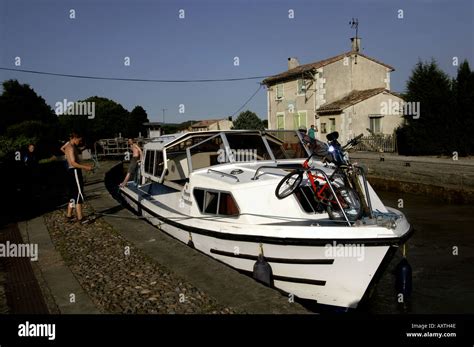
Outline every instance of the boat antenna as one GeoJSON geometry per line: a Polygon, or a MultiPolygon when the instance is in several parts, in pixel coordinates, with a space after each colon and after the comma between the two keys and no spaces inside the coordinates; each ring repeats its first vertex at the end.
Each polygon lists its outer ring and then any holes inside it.
{"type": "MultiPolygon", "coordinates": [[[[350,24],[352,29],[355,29],[355,35],[356,41],[358,38],[358,24],[359,26],[358,18],[352,18],[352,20],[348,23],[350,24]]],[[[357,44],[357,40],[356,42],[357,48],[359,48],[357,44]]]]}

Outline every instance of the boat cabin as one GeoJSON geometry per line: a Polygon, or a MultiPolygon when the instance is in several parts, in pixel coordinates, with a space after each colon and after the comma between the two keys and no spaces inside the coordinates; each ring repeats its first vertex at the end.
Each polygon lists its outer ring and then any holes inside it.
{"type": "Polygon", "coordinates": [[[191,173],[196,170],[229,163],[246,162],[271,161],[276,163],[282,160],[305,158],[309,153],[307,148],[302,143],[302,134],[298,131],[264,131],[230,130],[226,131],[193,132],[178,134],[164,135],[145,145],[144,160],[141,170],[141,183],[152,181],[165,184],[176,189],[181,189],[188,180],[191,173]]]}

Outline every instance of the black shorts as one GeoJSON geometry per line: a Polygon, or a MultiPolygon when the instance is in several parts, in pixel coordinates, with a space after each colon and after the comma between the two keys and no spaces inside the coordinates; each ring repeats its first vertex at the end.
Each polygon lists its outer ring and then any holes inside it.
{"type": "Polygon", "coordinates": [[[84,189],[83,178],[81,169],[73,168],[68,168],[68,175],[69,197],[70,202],[74,201],[75,204],[82,204],[84,201],[84,195],[83,197],[84,189]]]}

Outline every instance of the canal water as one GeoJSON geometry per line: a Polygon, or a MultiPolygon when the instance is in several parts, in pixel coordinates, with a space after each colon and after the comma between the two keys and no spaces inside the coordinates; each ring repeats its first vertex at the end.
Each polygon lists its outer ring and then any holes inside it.
{"type": "Polygon", "coordinates": [[[408,313],[427,314],[474,313],[474,205],[464,205],[448,204],[430,197],[410,194],[377,191],[385,205],[400,209],[406,216],[415,229],[415,233],[407,243],[407,258],[412,268],[413,274],[413,290],[411,296],[406,304],[398,304],[397,299],[394,270],[401,258],[401,251],[397,253],[379,282],[374,293],[363,310],[373,313],[408,313]],[[399,198],[403,200],[403,207],[399,208],[399,198]]]}

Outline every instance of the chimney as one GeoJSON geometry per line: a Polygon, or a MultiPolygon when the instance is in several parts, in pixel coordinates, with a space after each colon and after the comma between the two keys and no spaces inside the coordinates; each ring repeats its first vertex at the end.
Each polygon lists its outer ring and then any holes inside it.
{"type": "Polygon", "coordinates": [[[289,58],[288,59],[288,70],[290,70],[300,65],[298,59],[295,57],[291,57],[289,58]]]}
{"type": "Polygon", "coordinates": [[[349,40],[351,40],[351,51],[355,52],[359,52],[360,50],[360,46],[361,38],[356,38],[353,37],[349,40]]]}

